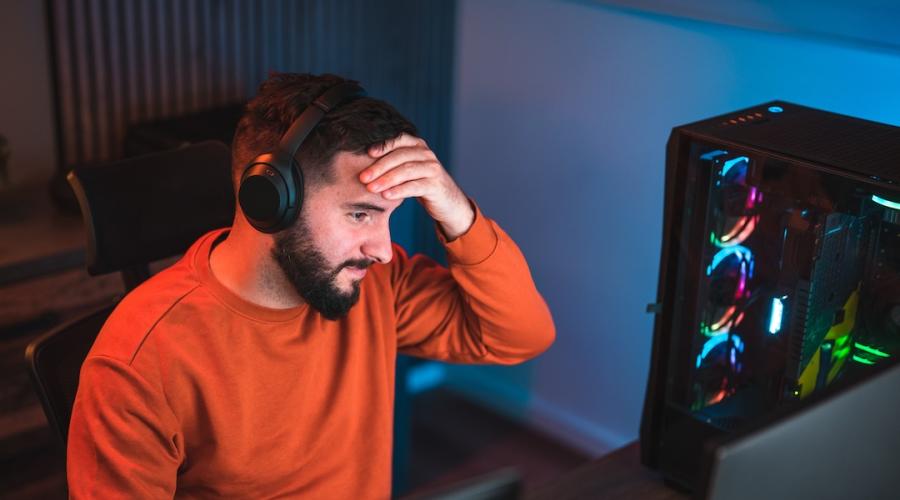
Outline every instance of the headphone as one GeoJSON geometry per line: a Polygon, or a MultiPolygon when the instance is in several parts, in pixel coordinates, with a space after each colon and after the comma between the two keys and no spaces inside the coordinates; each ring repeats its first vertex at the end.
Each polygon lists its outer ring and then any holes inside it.
{"type": "Polygon", "coordinates": [[[364,89],[356,83],[347,81],[331,87],[312,102],[291,125],[281,139],[275,151],[261,154],[252,160],[245,168],[240,181],[238,200],[242,211],[250,224],[259,231],[266,233],[274,233],[289,227],[297,217],[303,202],[304,182],[302,171],[296,159],[296,153],[307,137],[328,112],[351,99],[365,95],[364,89]]]}

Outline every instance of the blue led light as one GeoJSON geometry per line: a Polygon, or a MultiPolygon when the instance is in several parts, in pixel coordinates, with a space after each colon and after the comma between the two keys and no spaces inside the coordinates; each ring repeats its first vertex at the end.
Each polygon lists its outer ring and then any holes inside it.
{"type": "Polygon", "coordinates": [[[717,268],[724,259],[733,254],[737,256],[740,259],[749,263],[750,265],[750,275],[752,278],[753,260],[752,252],[747,248],[741,245],[737,245],[735,246],[721,249],[713,258],[712,262],[707,269],[707,275],[710,276],[713,270],[717,268]]]}
{"type": "Polygon", "coordinates": [[[715,150],[705,154],[700,157],[701,160],[711,160],[718,156],[725,154],[727,154],[727,152],[722,150],[715,150]]]}
{"type": "Polygon", "coordinates": [[[872,195],[872,201],[886,207],[891,209],[900,210],[900,203],[894,202],[880,197],[876,195],[872,195]]]}
{"type": "Polygon", "coordinates": [[[446,367],[442,364],[435,362],[426,362],[413,367],[407,372],[406,385],[407,391],[412,394],[417,394],[441,385],[444,381],[446,377],[446,367]]]}
{"type": "Polygon", "coordinates": [[[721,174],[723,178],[731,168],[737,164],[741,162],[745,162],[749,163],[749,158],[745,156],[741,156],[727,161],[724,164],[721,174]]]}
{"type": "Polygon", "coordinates": [[[779,298],[775,297],[772,302],[772,309],[770,319],[769,328],[768,330],[770,334],[776,334],[782,329],[784,305],[783,298],[779,298]]]}
{"type": "Polygon", "coordinates": [[[774,113],[781,113],[783,110],[783,108],[779,106],[770,106],[768,109],[769,112],[774,113]]]}
{"type": "Polygon", "coordinates": [[[702,349],[701,353],[697,356],[696,366],[698,369],[701,365],[703,357],[704,358],[708,355],[710,351],[718,345],[726,341],[728,337],[728,333],[721,333],[710,338],[706,341],[702,349]]]}
{"type": "Polygon", "coordinates": [[[742,340],[741,337],[736,334],[732,334],[732,341],[737,351],[743,353],[744,349],[744,345],[742,340]]]}
{"type": "MultiPolygon", "coordinates": [[[[703,359],[716,347],[729,339],[729,333],[726,332],[710,337],[704,344],[700,354],[697,357],[696,364],[696,368],[700,368],[703,359]]],[[[732,334],[731,338],[734,348],[738,352],[743,353],[744,349],[744,345],[742,339],[737,334],[732,334]]]]}

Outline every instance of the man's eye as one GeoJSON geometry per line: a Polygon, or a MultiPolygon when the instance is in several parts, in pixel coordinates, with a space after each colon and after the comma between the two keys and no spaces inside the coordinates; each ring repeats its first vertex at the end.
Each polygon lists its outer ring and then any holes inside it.
{"type": "Polygon", "coordinates": [[[357,222],[362,222],[366,221],[368,217],[368,213],[364,212],[352,212],[350,215],[353,220],[357,222]]]}

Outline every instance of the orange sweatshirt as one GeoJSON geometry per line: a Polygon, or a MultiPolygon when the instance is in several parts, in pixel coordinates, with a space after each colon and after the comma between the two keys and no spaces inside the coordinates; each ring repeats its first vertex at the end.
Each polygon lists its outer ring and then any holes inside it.
{"type": "Polygon", "coordinates": [[[467,233],[446,245],[450,270],[421,255],[410,258],[395,244],[392,262],[372,265],[362,282],[360,298],[346,318],[330,322],[305,305],[277,311],[244,301],[215,280],[209,268],[210,249],[227,235],[226,229],[212,232],[198,240],[178,263],[156,275],[125,297],[103,328],[84,365],[69,430],[67,470],[71,498],[283,498],[345,499],[388,498],[390,494],[392,426],[395,356],[399,353],[460,363],[518,363],[537,355],[552,343],[555,333],[550,312],[533,284],[526,262],[514,242],[493,222],[476,210],[476,220],[467,233]]]}

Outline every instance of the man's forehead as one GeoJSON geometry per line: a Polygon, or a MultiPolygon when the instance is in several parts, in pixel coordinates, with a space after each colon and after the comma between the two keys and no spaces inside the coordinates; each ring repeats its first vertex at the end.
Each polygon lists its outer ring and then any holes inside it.
{"type": "Polygon", "coordinates": [[[403,200],[387,200],[379,193],[371,193],[363,182],[359,180],[359,174],[366,168],[371,165],[377,160],[364,153],[363,154],[341,151],[335,155],[332,167],[335,173],[332,187],[342,207],[360,210],[373,210],[385,212],[390,212],[401,204],[403,200]]]}
{"type": "Polygon", "coordinates": [[[365,153],[357,153],[346,151],[339,151],[334,155],[331,167],[338,178],[351,177],[358,178],[359,173],[366,168],[374,163],[377,159],[372,157],[365,153]]]}

